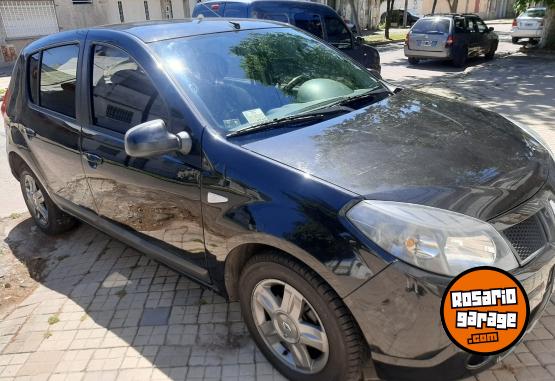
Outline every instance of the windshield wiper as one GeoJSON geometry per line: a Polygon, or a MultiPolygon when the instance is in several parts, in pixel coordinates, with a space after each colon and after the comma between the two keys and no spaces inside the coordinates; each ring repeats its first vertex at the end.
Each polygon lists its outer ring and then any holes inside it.
{"type": "Polygon", "coordinates": [[[284,127],[290,125],[319,121],[333,116],[343,114],[354,111],[354,109],[340,105],[333,107],[328,107],[304,113],[282,117],[238,130],[231,132],[225,136],[230,137],[237,136],[271,129],[284,127]]]}
{"type": "Polygon", "coordinates": [[[391,91],[386,88],[378,88],[380,89],[371,90],[367,92],[360,94],[346,97],[342,98],[337,101],[330,104],[329,107],[342,106],[347,106],[358,101],[369,99],[373,100],[377,95],[382,94],[392,94],[391,91]]]}

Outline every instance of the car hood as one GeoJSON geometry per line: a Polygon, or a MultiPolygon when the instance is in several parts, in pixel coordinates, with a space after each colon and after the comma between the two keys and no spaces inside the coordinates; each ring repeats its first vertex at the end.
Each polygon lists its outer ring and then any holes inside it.
{"type": "Polygon", "coordinates": [[[405,90],[379,102],[354,112],[307,127],[285,133],[252,136],[250,141],[243,142],[243,147],[369,199],[387,200],[427,205],[458,212],[485,220],[491,219],[525,201],[536,193],[545,182],[551,162],[549,153],[538,141],[498,114],[444,98],[410,90],[405,90]]]}

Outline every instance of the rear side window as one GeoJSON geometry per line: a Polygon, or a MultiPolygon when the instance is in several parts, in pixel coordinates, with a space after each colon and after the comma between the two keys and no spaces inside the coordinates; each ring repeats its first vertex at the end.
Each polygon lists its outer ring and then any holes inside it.
{"type": "Polygon", "coordinates": [[[126,52],[114,47],[96,45],[94,49],[94,54],[92,66],[92,82],[91,86],[93,118],[93,124],[124,134],[130,128],[146,121],[157,119],[168,121],[168,113],[165,105],[152,83],[140,66],[126,52]]]}
{"type": "Polygon", "coordinates": [[[421,19],[416,22],[411,31],[412,33],[431,34],[448,34],[450,27],[450,20],[443,18],[444,19],[436,18],[428,18],[424,19],[421,19]]]}
{"type": "Polygon", "coordinates": [[[40,105],[46,108],[74,118],[75,116],[75,104],[76,84],[77,68],[79,49],[78,45],[67,45],[59,47],[43,50],[42,57],[40,75],[40,105]]]}
{"type": "Polygon", "coordinates": [[[320,16],[320,15],[314,13],[306,12],[302,12],[298,13],[295,13],[294,16],[295,25],[299,28],[304,30],[320,38],[324,37],[323,36],[322,22],[320,16]]]}
{"type": "Polygon", "coordinates": [[[38,95],[39,89],[39,75],[40,67],[39,69],[40,61],[40,53],[36,53],[29,57],[28,75],[28,79],[29,93],[31,102],[38,104],[39,99],[38,95]]]}

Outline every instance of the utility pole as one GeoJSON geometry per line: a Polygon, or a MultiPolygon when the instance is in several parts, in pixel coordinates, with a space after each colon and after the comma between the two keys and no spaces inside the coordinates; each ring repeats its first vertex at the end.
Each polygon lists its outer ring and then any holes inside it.
{"type": "Polygon", "coordinates": [[[405,0],[404,6],[403,21],[403,28],[406,28],[407,24],[407,20],[408,14],[407,15],[408,0],[405,0]]]}

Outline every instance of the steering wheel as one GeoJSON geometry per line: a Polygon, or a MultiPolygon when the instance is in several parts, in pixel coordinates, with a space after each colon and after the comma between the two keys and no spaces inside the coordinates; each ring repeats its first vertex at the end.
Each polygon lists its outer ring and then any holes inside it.
{"type": "Polygon", "coordinates": [[[299,75],[290,80],[285,86],[284,84],[283,90],[287,92],[289,91],[296,85],[307,80],[308,79],[307,75],[303,74],[302,74],[300,75],[299,75]]]}

